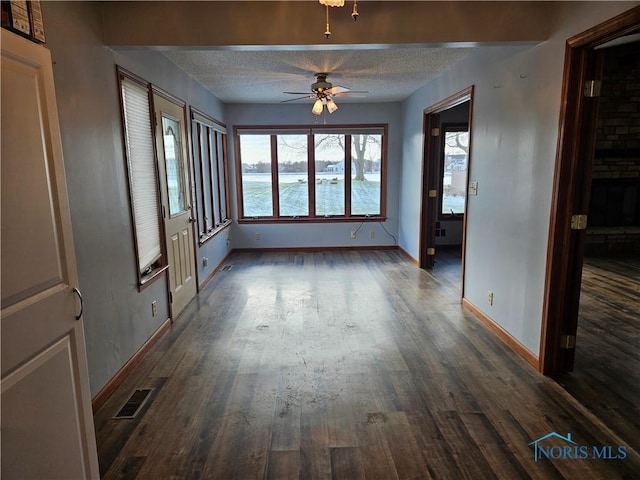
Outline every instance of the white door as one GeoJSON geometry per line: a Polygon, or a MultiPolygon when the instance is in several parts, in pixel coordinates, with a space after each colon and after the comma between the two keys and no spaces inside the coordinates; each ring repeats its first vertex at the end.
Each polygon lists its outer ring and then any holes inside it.
{"type": "Polygon", "coordinates": [[[170,304],[172,319],[177,316],[196,293],[197,289],[195,271],[193,232],[193,218],[191,212],[191,204],[184,107],[177,104],[158,94],[154,94],[154,105],[156,120],[156,136],[160,181],[161,199],[163,207],[165,233],[169,271],[170,304]]]}
{"type": "Polygon", "coordinates": [[[66,479],[99,478],[99,473],[90,396],[80,297],[74,288],[78,285],[50,55],[47,49],[2,29],[1,37],[1,283],[1,470],[3,479],[66,479]]]}

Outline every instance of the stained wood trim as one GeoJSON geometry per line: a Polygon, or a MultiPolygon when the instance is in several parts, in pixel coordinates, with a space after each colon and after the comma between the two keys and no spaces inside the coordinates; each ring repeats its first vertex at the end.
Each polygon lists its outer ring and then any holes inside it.
{"type": "Polygon", "coordinates": [[[210,232],[206,235],[201,237],[198,242],[200,247],[205,244],[213,238],[228,228],[232,224],[232,220],[226,219],[221,225],[210,232]]]}
{"type": "MultiPolygon", "coordinates": [[[[351,135],[345,135],[344,155],[345,169],[344,175],[345,179],[345,191],[344,189],[345,200],[344,204],[345,208],[344,212],[346,217],[351,217],[351,199],[353,178],[351,165],[352,163],[352,139],[351,135]],[[347,179],[351,179],[351,181],[346,181],[347,179]]],[[[381,176],[381,184],[383,180],[381,176]]]]}
{"type": "Polygon", "coordinates": [[[235,151],[236,174],[236,199],[238,207],[238,223],[277,223],[293,221],[309,222],[344,221],[350,222],[367,221],[381,221],[386,220],[388,152],[387,151],[388,124],[353,124],[335,125],[260,125],[234,126],[233,131],[235,151]],[[315,146],[313,140],[313,132],[319,130],[326,131],[333,130],[346,136],[345,145],[345,179],[350,178],[351,163],[350,165],[351,151],[350,137],[351,131],[360,129],[382,129],[380,184],[380,214],[375,216],[363,215],[351,215],[351,182],[345,182],[345,213],[341,215],[317,216],[315,209],[316,204],[315,189],[315,146]],[[305,131],[308,138],[308,154],[309,215],[302,217],[292,217],[280,216],[279,208],[277,142],[277,135],[288,130],[305,131]],[[244,217],[244,210],[242,190],[242,164],[240,148],[240,135],[252,130],[259,131],[265,135],[270,135],[272,190],[272,199],[273,207],[272,216],[250,217],[244,217]]]}
{"type": "Polygon", "coordinates": [[[237,220],[237,224],[262,224],[297,223],[355,223],[374,222],[379,223],[388,220],[384,217],[366,216],[354,216],[348,217],[341,215],[337,215],[335,216],[301,217],[283,217],[273,218],[269,217],[243,218],[237,220]]]}
{"type": "Polygon", "coordinates": [[[142,290],[160,277],[162,273],[168,269],[166,245],[164,238],[164,219],[161,213],[162,204],[160,192],[160,174],[156,160],[154,168],[156,177],[158,210],[158,221],[160,227],[158,231],[161,249],[161,257],[156,261],[157,265],[149,275],[143,276],[138,264],[140,256],[137,235],[137,226],[135,220],[131,182],[130,161],[126,145],[127,139],[124,104],[122,96],[122,80],[126,79],[136,83],[147,90],[147,94],[149,109],[149,119],[152,139],[154,159],[157,159],[154,124],[155,120],[155,112],[150,82],[116,64],[116,72],[120,113],[123,155],[127,180],[127,189],[129,200],[129,210],[136,261],[135,265],[138,282],[138,290],[142,290]]]}
{"type": "Polygon", "coordinates": [[[199,289],[202,290],[209,282],[220,269],[226,263],[232,252],[233,251],[229,251],[225,256],[218,264],[207,276],[202,282],[199,286],[199,289]]]}
{"type": "Polygon", "coordinates": [[[441,112],[441,111],[449,109],[467,101],[473,93],[474,86],[472,85],[424,109],[423,112],[424,115],[441,112]]]}
{"type": "Polygon", "coordinates": [[[307,139],[308,167],[308,180],[307,178],[309,200],[308,201],[309,214],[315,214],[316,210],[316,204],[315,179],[316,175],[315,164],[315,146],[314,137],[308,134],[307,139]]]}
{"type": "Polygon", "coordinates": [[[191,121],[192,119],[199,123],[203,123],[203,119],[213,124],[212,127],[220,131],[225,134],[227,133],[227,129],[226,124],[214,118],[210,115],[204,112],[193,106],[190,106],[191,121]]]}
{"type": "Polygon", "coordinates": [[[571,47],[589,46],[594,47],[608,42],[619,37],[632,33],[638,29],[640,21],[640,6],[635,7],[589,29],[568,39],[567,44],[571,47]]]}
{"type": "Polygon", "coordinates": [[[380,245],[376,246],[339,246],[317,247],[278,247],[256,248],[234,248],[230,253],[248,253],[271,252],[313,252],[336,251],[355,251],[360,250],[364,251],[377,250],[397,250],[400,248],[395,245],[380,245]]]}
{"type": "Polygon", "coordinates": [[[96,394],[92,400],[92,407],[94,414],[109,398],[115,391],[120,386],[133,370],[143,359],[149,350],[163,335],[170,328],[172,323],[170,318],[167,318],[137,351],[100,391],[96,394]]]}
{"type": "MultiPolygon", "coordinates": [[[[469,133],[469,153],[467,173],[467,186],[469,182],[472,157],[472,147],[474,84],[460,91],[423,110],[423,155],[421,169],[421,197],[419,239],[419,253],[418,264],[420,268],[428,267],[428,258],[426,252],[429,240],[436,237],[432,234],[428,236],[429,222],[435,222],[433,215],[438,214],[434,208],[428,210],[428,190],[432,181],[428,166],[433,154],[433,143],[430,132],[434,126],[433,116],[443,111],[469,101],[469,109],[468,127],[469,133]],[[432,216],[427,219],[428,214],[432,216]]],[[[465,262],[466,250],[466,238],[468,199],[468,194],[465,201],[465,214],[463,218],[462,241],[461,277],[462,281],[461,292],[461,302],[464,297],[465,262]]]]}
{"type": "Polygon", "coordinates": [[[475,90],[474,84],[467,89],[469,97],[468,132],[469,130],[469,151],[466,180],[467,190],[465,197],[465,213],[463,217],[462,238],[461,278],[461,294],[460,301],[464,301],[465,293],[466,253],[467,226],[468,224],[468,212],[469,202],[468,187],[470,179],[470,175],[472,159],[473,131],[474,92],[475,90]]]}
{"type": "Polygon", "coordinates": [[[540,371],[546,374],[564,370],[568,362],[567,356],[573,353],[560,349],[560,336],[576,322],[579,297],[579,288],[576,294],[580,272],[574,267],[582,265],[582,249],[569,227],[571,215],[581,202],[581,189],[585,181],[581,165],[582,159],[578,158],[581,142],[580,126],[584,99],[581,92],[588,66],[590,50],[601,44],[640,28],[640,7],[636,7],[567,40],[565,55],[558,137],[551,210],[544,293],[539,361],[540,371]]]}
{"type": "Polygon", "coordinates": [[[386,133],[387,124],[383,123],[365,123],[343,124],[335,124],[330,124],[325,125],[317,124],[270,124],[266,125],[262,124],[250,125],[237,125],[233,127],[235,136],[239,130],[241,132],[244,130],[263,130],[267,131],[280,130],[288,130],[292,129],[297,130],[309,130],[308,134],[312,133],[312,130],[332,130],[337,129],[350,130],[362,128],[370,129],[371,128],[384,128],[386,133]]]}
{"type": "Polygon", "coordinates": [[[516,353],[537,370],[539,370],[539,359],[515,338],[495,322],[487,315],[481,311],[474,305],[465,298],[462,298],[462,306],[472,314],[493,333],[516,353]]]}
{"type": "Polygon", "coordinates": [[[404,256],[412,263],[417,266],[419,266],[419,260],[414,257],[410,254],[404,249],[400,246],[398,246],[398,251],[404,256]]]}
{"type": "MultiPolygon", "coordinates": [[[[280,217],[279,200],[279,192],[278,169],[278,160],[277,137],[276,135],[270,135],[270,149],[271,147],[270,156],[271,177],[272,195],[272,217],[280,217]]],[[[242,172],[240,169],[240,176],[242,176],[242,172]]]]}
{"type": "MultiPolygon", "coordinates": [[[[186,108],[186,104],[183,100],[176,96],[166,91],[155,85],[151,84],[151,90],[153,94],[163,98],[168,101],[182,108],[186,108]]],[[[186,122],[188,117],[185,112],[184,118],[186,122]]]]}

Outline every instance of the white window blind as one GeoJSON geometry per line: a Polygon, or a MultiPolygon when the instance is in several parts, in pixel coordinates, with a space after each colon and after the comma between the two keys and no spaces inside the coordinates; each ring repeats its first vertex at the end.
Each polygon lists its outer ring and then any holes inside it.
{"type": "Polygon", "coordinates": [[[151,122],[148,89],[125,77],[121,81],[129,178],[137,247],[139,268],[142,274],[149,269],[161,256],[161,250],[158,195],[158,189],[151,122]]]}

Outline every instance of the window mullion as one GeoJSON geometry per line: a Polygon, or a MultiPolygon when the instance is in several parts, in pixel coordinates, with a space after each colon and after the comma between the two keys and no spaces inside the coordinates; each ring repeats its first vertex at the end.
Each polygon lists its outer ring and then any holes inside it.
{"type": "Polygon", "coordinates": [[[221,143],[222,155],[221,159],[220,159],[223,176],[222,180],[224,183],[224,198],[220,200],[224,200],[224,212],[223,210],[224,215],[221,215],[223,221],[228,220],[230,213],[229,214],[230,196],[228,178],[228,163],[227,142],[228,138],[226,133],[222,135],[222,139],[221,143]]]}
{"type": "Polygon", "coordinates": [[[345,157],[345,216],[350,218],[351,214],[351,192],[352,170],[352,152],[351,154],[352,139],[351,135],[345,135],[345,145],[344,149],[345,157]]]}
{"type": "Polygon", "coordinates": [[[199,162],[198,168],[200,175],[199,181],[200,189],[200,196],[199,217],[202,221],[200,231],[203,235],[207,233],[208,229],[205,205],[205,190],[204,186],[205,180],[204,164],[205,146],[203,143],[203,137],[206,133],[207,129],[204,125],[197,123],[198,146],[199,162]]]}
{"type": "Polygon", "coordinates": [[[213,169],[216,159],[215,149],[216,147],[216,132],[213,128],[209,128],[209,133],[207,136],[207,144],[209,152],[209,160],[207,163],[207,167],[209,171],[209,198],[206,199],[209,203],[209,210],[211,213],[211,227],[212,229],[216,227],[216,215],[215,188],[216,188],[213,175],[214,175],[213,169]]]}
{"type": "Polygon", "coordinates": [[[216,198],[217,202],[216,219],[216,227],[224,222],[223,214],[221,191],[221,187],[220,170],[219,165],[221,161],[221,152],[219,147],[221,139],[222,134],[220,132],[216,132],[215,157],[215,161],[213,167],[215,170],[215,180],[214,182],[216,186],[215,193],[216,198]]]}
{"type": "Polygon", "coordinates": [[[315,178],[316,174],[315,165],[315,146],[314,135],[310,132],[307,136],[307,147],[308,169],[308,182],[309,208],[309,217],[316,217],[316,207],[315,184],[315,178]]]}
{"type": "Polygon", "coordinates": [[[277,142],[277,135],[270,135],[271,159],[271,171],[272,193],[272,215],[276,218],[280,216],[279,211],[279,195],[278,172],[278,165],[277,142]]]}

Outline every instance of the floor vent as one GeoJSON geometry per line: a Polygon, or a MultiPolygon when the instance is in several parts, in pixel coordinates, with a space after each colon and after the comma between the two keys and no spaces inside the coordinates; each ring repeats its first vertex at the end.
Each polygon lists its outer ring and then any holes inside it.
{"type": "Polygon", "coordinates": [[[221,271],[227,271],[232,269],[233,267],[233,265],[226,265],[221,268],[221,271]]]}
{"type": "Polygon", "coordinates": [[[135,418],[140,411],[142,407],[148,399],[153,389],[136,389],[114,418],[119,419],[130,419],[135,418]]]}

